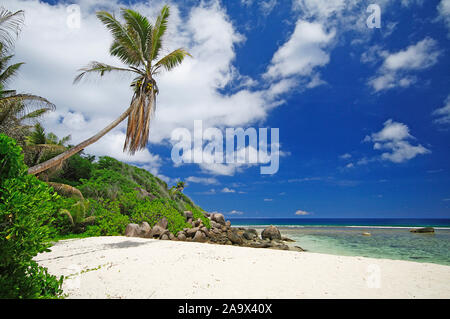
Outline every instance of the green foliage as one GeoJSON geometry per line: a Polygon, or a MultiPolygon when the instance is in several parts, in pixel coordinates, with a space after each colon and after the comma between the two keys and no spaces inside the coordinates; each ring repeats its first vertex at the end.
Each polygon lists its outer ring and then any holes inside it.
{"type": "Polygon", "coordinates": [[[73,233],[79,233],[84,232],[87,225],[92,225],[95,221],[95,216],[90,215],[92,211],[91,206],[89,200],[79,200],[68,209],[61,209],[59,214],[66,216],[72,226],[73,233]]]}
{"type": "Polygon", "coordinates": [[[186,222],[184,216],[182,215],[174,208],[173,203],[169,200],[156,199],[151,201],[147,200],[142,200],[135,206],[132,214],[131,215],[131,222],[139,224],[145,221],[152,227],[160,220],[165,216],[168,221],[168,230],[174,234],[176,234],[184,228],[188,228],[192,226],[186,222]]]}
{"type": "Polygon", "coordinates": [[[123,215],[120,213],[119,202],[115,201],[110,201],[100,202],[91,200],[91,205],[95,214],[95,224],[87,227],[86,234],[93,236],[108,236],[123,235],[126,227],[130,222],[128,216],[123,215]]]}
{"type": "Polygon", "coordinates": [[[17,145],[15,141],[4,134],[0,132],[0,182],[6,179],[18,176],[23,175],[27,168],[23,162],[23,158],[22,149],[17,145]]]}
{"type": "Polygon", "coordinates": [[[81,156],[80,154],[76,154],[64,162],[62,169],[55,174],[52,178],[53,181],[75,186],[81,185],[81,179],[90,179],[92,174],[93,166],[92,162],[93,158],[89,157],[81,156]]]}
{"type": "Polygon", "coordinates": [[[205,226],[209,229],[211,228],[210,221],[203,213],[203,210],[194,205],[192,206],[188,205],[187,208],[188,208],[187,210],[191,211],[193,214],[193,220],[198,220],[196,219],[200,218],[205,226]]]}
{"type": "Polygon", "coordinates": [[[31,175],[25,175],[27,170],[24,170],[23,157],[17,154],[18,148],[11,139],[0,136],[0,148],[2,152],[2,177],[0,184],[0,298],[25,298],[58,297],[61,293],[62,280],[48,274],[46,269],[39,266],[32,260],[37,254],[48,250],[49,246],[48,240],[52,232],[50,225],[53,221],[53,217],[56,213],[56,203],[60,198],[47,185],[31,175]],[[3,171],[7,167],[12,168],[7,174],[3,171]]]}

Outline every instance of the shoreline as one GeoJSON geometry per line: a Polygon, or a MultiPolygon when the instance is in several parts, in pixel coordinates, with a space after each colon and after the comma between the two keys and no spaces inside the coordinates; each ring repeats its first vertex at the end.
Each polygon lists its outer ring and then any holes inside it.
{"type": "Polygon", "coordinates": [[[259,228],[264,228],[273,225],[280,229],[287,228],[285,229],[298,228],[357,228],[380,229],[408,229],[428,227],[432,227],[437,230],[450,230],[450,225],[449,227],[435,226],[376,226],[378,225],[373,226],[367,225],[369,226],[353,225],[293,225],[271,224],[257,224],[259,225],[251,224],[233,224],[233,227],[259,228]]]}
{"type": "Polygon", "coordinates": [[[450,298],[450,266],[409,261],[349,256],[330,255],[319,253],[290,251],[188,242],[160,240],[115,236],[62,240],[50,248],[51,252],[39,254],[35,259],[40,265],[47,267],[51,274],[71,276],[64,281],[63,289],[69,298],[241,298],[247,299],[261,298],[450,298]]]}

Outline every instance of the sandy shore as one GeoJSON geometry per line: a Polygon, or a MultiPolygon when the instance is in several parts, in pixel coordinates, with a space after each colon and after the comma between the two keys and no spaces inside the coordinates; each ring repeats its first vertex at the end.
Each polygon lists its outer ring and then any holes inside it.
{"type": "Polygon", "coordinates": [[[338,256],[305,252],[284,251],[230,246],[121,237],[97,237],[91,238],[60,241],[51,248],[51,252],[40,254],[35,259],[39,264],[48,268],[50,273],[57,275],[71,275],[65,281],[63,288],[70,298],[450,298],[450,266],[373,258],[338,256]]]}

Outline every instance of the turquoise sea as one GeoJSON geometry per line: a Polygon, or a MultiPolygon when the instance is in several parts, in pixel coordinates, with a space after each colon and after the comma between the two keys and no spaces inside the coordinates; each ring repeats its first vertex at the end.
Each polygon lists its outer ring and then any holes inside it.
{"type": "Polygon", "coordinates": [[[297,244],[308,251],[312,252],[342,255],[405,260],[450,265],[450,219],[302,219],[279,219],[271,218],[259,219],[235,218],[230,220],[234,227],[252,227],[260,230],[268,225],[273,225],[278,227],[283,235],[295,240],[297,244]],[[410,233],[411,228],[430,226],[435,228],[435,234],[410,233]],[[363,236],[362,232],[369,232],[372,236],[363,236]]]}

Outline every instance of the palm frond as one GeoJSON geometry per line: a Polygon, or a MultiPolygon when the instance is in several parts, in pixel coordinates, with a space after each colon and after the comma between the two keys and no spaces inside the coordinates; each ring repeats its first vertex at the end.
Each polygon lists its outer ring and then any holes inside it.
{"type": "Polygon", "coordinates": [[[67,216],[72,226],[76,226],[75,225],[72,215],[69,210],[65,209],[62,209],[58,212],[62,215],[63,215],[67,216]]]}
{"type": "Polygon", "coordinates": [[[138,73],[138,69],[124,68],[112,66],[107,64],[95,61],[91,61],[87,66],[77,70],[82,72],[76,76],[73,82],[74,84],[79,82],[81,81],[83,77],[90,73],[99,73],[101,77],[102,76],[107,72],[118,71],[122,71],[138,73]]]}
{"type": "Polygon", "coordinates": [[[170,53],[164,57],[155,64],[153,69],[153,73],[157,72],[157,70],[161,67],[163,67],[168,71],[172,70],[175,67],[181,64],[186,56],[188,56],[192,57],[190,53],[188,53],[185,49],[181,48],[179,48],[170,53]]]}
{"type": "Polygon", "coordinates": [[[53,188],[55,192],[63,196],[71,197],[69,196],[71,196],[79,198],[84,201],[84,198],[81,192],[76,188],[66,184],[51,182],[47,182],[47,184],[53,188]]]}
{"type": "Polygon", "coordinates": [[[24,94],[18,94],[2,97],[0,99],[0,109],[6,105],[12,103],[14,104],[19,103],[31,103],[36,102],[44,104],[51,110],[55,110],[55,105],[46,99],[42,97],[30,94],[22,93],[24,94]]]}
{"type": "Polygon", "coordinates": [[[20,121],[29,120],[34,120],[39,118],[45,114],[50,111],[52,111],[52,109],[48,108],[41,108],[31,112],[24,115],[19,118],[20,121]]]}
{"type": "Polygon", "coordinates": [[[146,95],[143,91],[144,83],[139,91],[133,98],[131,105],[132,109],[128,117],[128,121],[125,144],[124,145],[124,151],[128,151],[132,155],[137,151],[145,148],[148,142],[149,130],[149,124],[155,112],[155,93],[153,89],[146,95]]]}
{"type": "Polygon", "coordinates": [[[105,11],[99,11],[96,15],[101,22],[105,25],[108,30],[112,33],[114,40],[113,44],[110,49],[110,54],[119,58],[127,64],[137,65],[142,64],[146,64],[144,60],[138,45],[135,39],[131,37],[124,26],[109,13],[105,11]]]}
{"type": "Polygon", "coordinates": [[[16,74],[19,69],[24,63],[22,61],[21,63],[17,63],[9,66],[0,74],[0,83],[3,85],[7,84],[10,79],[16,74]]]}
{"type": "Polygon", "coordinates": [[[9,49],[14,46],[14,41],[20,31],[24,21],[24,11],[20,10],[13,13],[3,7],[0,7],[0,41],[3,45],[3,49],[9,49]]]}
{"type": "Polygon", "coordinates": [[[149,58],[150,62],[156,59],[162,46],[162,38],[165,33],[167,29],[168,18],[170,14],[170,12],[169,8],[166,4],[162,9],[158,17],[153,30],[152,39],[152,46],[149,58]]]}
{"type": "Polygon", "coordinates": [[[133,29],[136,33],[139,39],[138,43],[140,47],[142,57],[146,51],[147,39],[147,35],[150,28],[151,30],[151,25],[146,17],[135,11],[130,9],[125,9],[121,9],[123,17],[129,29],[133,29]]]}

